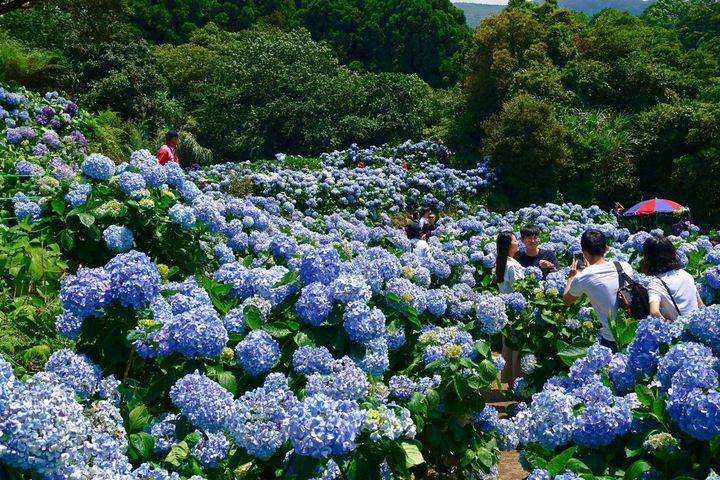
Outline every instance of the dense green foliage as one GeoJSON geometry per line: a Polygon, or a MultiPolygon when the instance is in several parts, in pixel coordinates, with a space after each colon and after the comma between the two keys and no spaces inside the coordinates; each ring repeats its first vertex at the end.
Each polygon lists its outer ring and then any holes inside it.
{"type": "Polygon", "coordinates": [[[521,2],[482,22],[475,32],[473,44],[467,58],[468,73],[464,82],[467,110],[458,119],[460,145],[469,155],[478,151],[493,155],[495,166],[501,171],[502,193],[518,202],[566,199],[610,205],[616,199],[628,204],[646,197],[665,196],[694,208],[702,222],[719,215],[714,202],[708,200],[706,191],[695,188],[701,178],[707,190],[718,191],[717,181],[706,174],[717,159],[717,141],[710,128],[699,139],[698,128],[706,128],[717,108],[720,73],[717,61],[713,18],[720,10],[717,3],[699,1],[693,2],[656,2],[639,19],[626,12],[605,10],[592,19],[557,8],[556,1],[537,7],[521,2]],[[539,102],[547,105],[541,126],[534,115],[526,115],[526,108],[539,102]],[[526,161],[542,170],[542,187],[528,180],[526,161]]]}

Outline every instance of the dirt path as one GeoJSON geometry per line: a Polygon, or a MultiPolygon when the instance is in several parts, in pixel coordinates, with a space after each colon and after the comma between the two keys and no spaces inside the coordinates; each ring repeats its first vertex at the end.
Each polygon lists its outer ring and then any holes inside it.
{"type": "MultiPolygon", "coordinates": [[[[515,449],[510,451],[502,451],[498,468],[498,480],[522,480],[526,478],[528,474],[521,466],[518,460],[518,453],[515,449]]],[[[484,392],[484,396],[487,403],[495,407],[500,411],[502,416],[505,407],[513,403],[506,400],[500,391],[495,389],[484,392]]],[[[507,385],[503,385],[503,389],[507,389],[507,385]]]]}

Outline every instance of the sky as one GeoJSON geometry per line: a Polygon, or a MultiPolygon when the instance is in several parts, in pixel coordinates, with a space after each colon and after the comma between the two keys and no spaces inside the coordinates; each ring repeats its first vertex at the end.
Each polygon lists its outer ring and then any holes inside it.
{"type": "Polygon", "coordinates": [[[506,5],[508,2],[508,0],[450,0],[454,3],[470,3],[483,4],[506,5]]]}

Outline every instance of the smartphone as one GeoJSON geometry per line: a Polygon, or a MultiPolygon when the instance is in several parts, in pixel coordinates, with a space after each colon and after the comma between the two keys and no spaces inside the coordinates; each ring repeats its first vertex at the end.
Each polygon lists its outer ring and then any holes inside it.
{"type": "Polygon", "coordinates": [[[575,261],[576,259],[576,267],[578,271],[584,269],[587,265],[584,257],[582,253],[578,252],[573,255],[574,259],[575,261]]]}

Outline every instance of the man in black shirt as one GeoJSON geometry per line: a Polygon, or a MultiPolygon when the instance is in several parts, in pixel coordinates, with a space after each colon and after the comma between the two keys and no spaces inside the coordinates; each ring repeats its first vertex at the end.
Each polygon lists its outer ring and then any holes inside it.
{"type": "Polygon", "coordinates": [[[558,269],[559,265],[555,255],[552,251],[541,249],[539,247],[539,230],[537,226],[533,225],[527,225],[521,229],[521,240],[525,247],[525,251],[520,253],[517,259],[523,267],[535,266],[540,268],[543,274],[543,279],[545,279],[549,273],[558,269]]]}

